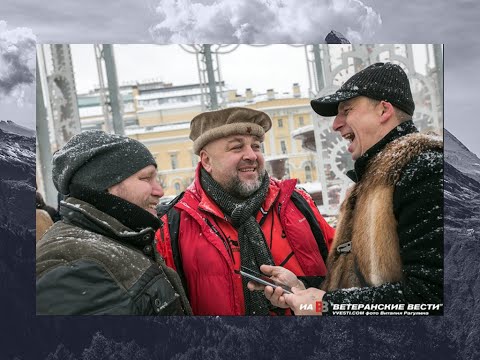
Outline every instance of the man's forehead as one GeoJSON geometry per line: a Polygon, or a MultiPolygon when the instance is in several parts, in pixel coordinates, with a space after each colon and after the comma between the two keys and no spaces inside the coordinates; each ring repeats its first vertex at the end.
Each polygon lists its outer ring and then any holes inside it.
{"type": "Polygon", "coordinates": [[[223,151],[224,150],[233,144],[238,143],[243,144],[248,143],[261,142],[261,139],[259,137],[250,135],[242,135],[238,134],[238,135],[234,134],[226,137],[219,138],[206,144],[204,147],[205,150],[212,151],[216,151],[215,149],[223,151]]]}
{"type": "Polygon", "coordinates": [[[361,97],[356,97],[354,98],[353,98],[343,101],[339,103],[338,108],[339,110],[351,105],[357,101],[361,97]]]}
{"type": "Polygon", "coordinates": [[[235,142],[243,142],[247,140],[257,141],[261,141],[259,137],[250,135],[232,135],[225,138],[224,137],[224,141],[228,143],[235,142]]]}
{"type": "Polygon", "coordinates": [[[144,169],[139,170],[139,173],[145,173],[143,174],[151,173],[155,173],[157,172],[157,168],[153,165],[149,165],[143,168],[144,169]]]}

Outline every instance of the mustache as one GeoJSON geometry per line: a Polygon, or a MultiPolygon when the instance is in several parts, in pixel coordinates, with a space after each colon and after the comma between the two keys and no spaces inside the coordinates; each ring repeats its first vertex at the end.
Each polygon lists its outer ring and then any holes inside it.
{"type": "Polygon", "coordinates": [[[251,166],[259,167],[259,165],[257,161],[253,160],[243,160],[239,163],[239,167],[246,166],[246,165],[251,166]]]}

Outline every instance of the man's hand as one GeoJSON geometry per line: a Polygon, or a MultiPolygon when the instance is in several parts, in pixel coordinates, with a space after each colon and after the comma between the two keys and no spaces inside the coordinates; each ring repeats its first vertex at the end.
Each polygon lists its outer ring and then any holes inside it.
{"type": "Polygon", "coordinates": [[[325,291],[315,288],[310,288],[303,290],[293,287],[292,290],[293,294],[285,294],[281,296],[284,303],[297,315],[322,315],[321,311],[317,313],[317,302],[322,302],[325,291]],[[305,306],[314,310],[300,310],[300,304],[313,305],[311,306],[305,306]]]}
{"type": "MultiPolygon", "coordinates": [[[[294,273],[284,268],[279,266],[261,265],[260,270],[280,285],[285,285],[291,288],[294,287],[301,289],[305,289],[304,284],[298,279],[294,273]]],[[[280,286],[275,289],[270,286],[266,286],[249,280],[247,286],[251,291],[258,290],[263,290],[265,296],[271,303],[273,305],[280,308],[286,308],[290,307],[285,303],[284,295],[283,297],[284,291],[280,286]]]]}
{"type": "MultiPolygon", "coordinates": [[[[285,268],[279,266],[261,265],[260,268],[261,272],[270,277],[276,283],[280,285],[285,285],[289,287],[296,287],[300,289],[305,289],[304,284],[298,279],[294,273],[290,271],[285,268]]],[[[265,286],[252,281],[250,281],[247,286],[251,291],[256,290],[264,290],[265,286]]]]}

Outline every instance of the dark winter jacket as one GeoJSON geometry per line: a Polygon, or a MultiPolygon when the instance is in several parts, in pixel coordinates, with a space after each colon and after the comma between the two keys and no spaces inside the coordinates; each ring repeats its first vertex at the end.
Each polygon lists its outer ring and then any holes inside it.
{"type": "Polygon", "coordinates": [[[394,129],[355,162],[355,169],[348,174],[356,183],[349,195],[342,205],[338,226],[327,264],[329,273],[322,287],[327,293],[323,300],[335,303],[424,303],[443,304],[443,146],[440,138],[419,134],[411,120],[394,129]]]}
{"type": "Polygon", "coordinates": [[[86,202],[70,197],[61,203],[60,211],[62,216],[62,221],[56,222],[37,244],[36,251],[36,290],[37,314],[76,315],[94,315],[98,314],[121,315],[181,315],[190,313],[191,311],[177,274],[164,265],[163,259],[154,259],[153,243],[154,229],[150,227],[135,231],[125,226],[115,218],[103,212],[86,202]]]}

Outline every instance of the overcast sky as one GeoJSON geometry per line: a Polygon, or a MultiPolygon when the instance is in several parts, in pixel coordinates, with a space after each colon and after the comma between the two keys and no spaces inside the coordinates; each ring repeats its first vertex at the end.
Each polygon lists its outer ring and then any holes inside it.
{"type": "MultiPolygon", "coordinates": [[[[292,84],[296,82],[303,84],[303,90],[307,90],[308,86],[307,68],[304,47],[294,47],[286,45],[279,45],[260,47],[242,45],[238,47],[234,46],[222,47],[219,51],[234,51],[219,55],[219,59],[222,78],[228,86],[242,92],[247,88],[251,88],[256,92],[265,92],[267,88],[273,88],[277,91],[291,91],[292,84]]],[[[185,51],[179,45],[155,45],[141,44],[139,45],[115,45],[115,59],[119,84],[134,81],[144,81],[157,80],[178,85],[198,83],[199,77],[196,62],[196,56],[185,51]]],[[[77,93],[85,92],[98,85],[98,77],[94,53],[92,45],[81,45],[75,44],[71,46],[76,82],[77,93]]],[[[218,48],[215,44],[212,49],[218,48]]],[[[188,50],[194,50],[192,46],[188,50]]]]}
{"type": "MultiPolygon", "coordinates": [[[[243,44],[239,46],[235,45],[222,46],[219,51],[227,52],[219,55],[220,70],[227,87],[232,89],[236,89],[239,94],[244,94],[246,88],[250,88],[256,93],[264,92],[271,87],[278,93],[291,92],[293,83],[299,83],[302,90],[306,96],[309,85],[306,57],[304,46],[293,46],[280,44],[264,46],[251,46],[243,44]]],[[[180,85],[198,83],[199,79],[195,55],[188,52],[178,45],[122,44],[114,47],[119,85],[139,81],[145,81],[157,80],[180,85]]],[[[85,44],[71,44],[77,93],[84,93],[98,86],[98,77],[93,46],[85,44]]],[[[417,71],[425,75],[426,55],[426,45],[413,45],[415,55],[414,59],[417,71]]],[[[218,45],[213,45],[212,50],[218,49],[218,45]]],[[[193,47],[189,46],[186,49],[194,51],[193,47]]]]}
{"type": "MultiPolygon", "coordinates": [[[[445,43],[445,126],[472,150],[480,155],[480,145],[476,139],[480,130],[480,124],[473,108],[478,96],[478,88],[474,85],[480,82],[480,41],[477,35],[480,2],[473,0],[442,1],[418,0],[414,1],[354,0],[230,0],[224,1],[158,0],[154,1],[106,0],[100,4],[96,1],[68,2],[57,0],[42,2],[31,0],[6,0],[0,6],[0,20],[7,20],[7,28],[13,30],[19,27],[26,27],[43,43],[57,42],[76,43],[108,42],[113,43],[176,43],[180,42],[229,43],[243,42],[250,43],[299,43],[322,42],[326,34],[332,29],[342,32],[353,42],[400,43],[445,43]]],[[[0,106],[4,113],[3,97],[0,106]]],[[[6,31],[0,27],[0,33],[6,31]]]]}

